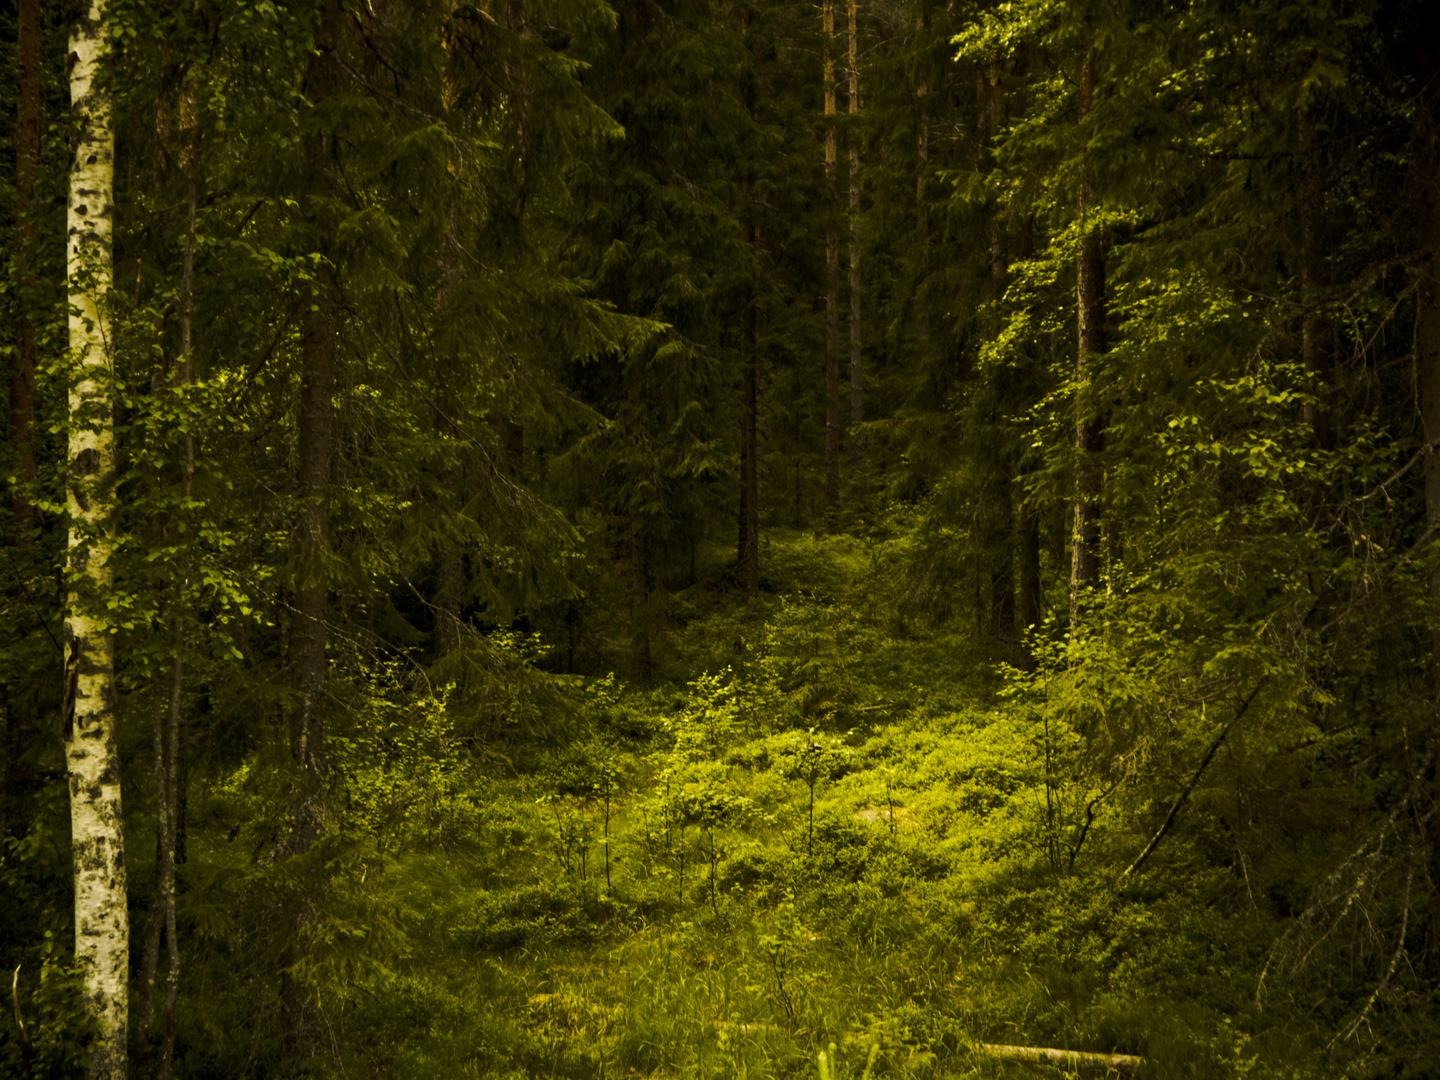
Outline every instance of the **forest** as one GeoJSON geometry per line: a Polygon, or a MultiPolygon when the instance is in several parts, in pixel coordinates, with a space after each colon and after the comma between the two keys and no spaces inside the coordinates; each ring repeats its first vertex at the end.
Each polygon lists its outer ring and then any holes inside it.
{"type": "Polygon", "coordinates": [[[0,1078],[849,1080],[1096,1076],[1379,1080],[1440,1076],[1440,55],[1419,0],[15,0],[0,6],[0,339],[6,407],[0,420],[0,1078]]]}

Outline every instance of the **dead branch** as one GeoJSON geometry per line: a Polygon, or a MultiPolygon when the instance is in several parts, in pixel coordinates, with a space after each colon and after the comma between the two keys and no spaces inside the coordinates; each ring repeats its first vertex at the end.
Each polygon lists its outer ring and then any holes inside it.
{"type": "Polygon", "coordinates": [[[1144,1059],[1135,1055],[1088,1052],[1049,1048],[1012,1046],[980,1043],[977,1047],[981,1052],[1004,1060],[1049,1065],[1072,1069],[1104,1069],[1128,1073],[1144,1064],[1144,1059]]]}
{"type": "Polygon", "coordinates": [[[1170,830],[1181,808],[1219,748],[1229,731],[1244,715],[1267,679],[1262,677],[1228,723],[1224,726],[1211,743],[1199,765],[1188,782],[1173,802],[1161,827],[1134,862],[1120,876],[1121,881],[1140,869],[1170,830]]]}

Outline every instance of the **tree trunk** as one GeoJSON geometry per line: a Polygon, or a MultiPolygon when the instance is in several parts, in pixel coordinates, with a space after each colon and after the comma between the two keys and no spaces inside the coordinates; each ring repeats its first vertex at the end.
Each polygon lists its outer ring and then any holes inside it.
{"type": "Polygon", "coordinates": [[[834,0],[825,0],[823,10],[826,202],[825,207],[826,237],[826,392],[825,491],[824,510],[826,531],[833,532],[838,528],[839,499],[840,415],[839,320],[839,244],[835,217],[837,154],[836,109],[836,79],[833,53],[834,39],[834,0]]]}
{"type": "MultiPolygon", "coordinates": [[[[1039,513],[1030,505],[1029,498],[1024,498],[1020,507],[1020,607],[1019,614],[1021,629],[1028,633],[1038,629],[1041,618],[1041,606],[1042,594],[1040,570],[1040,554],[1039,513]]],[[[1033,654],[1027,646],[1024,657],[1026,670],[1033,668],[1033,654]]]]}
{"type": "MultiPolygon", "coordinates": [[[[1015,571],[1014,558],[1015,516],[1013,493],[1013,457],[1003,429],[997,431],[992,480],[994,491],[990,520],[986,530],[986,547],[993,561],[991,572],[991,637],[1008,652],[1015,640],[1015,571]]],[[[987,174],[994,165],[990,148],[997,131],[1003,103],[1003,55],[996,53],[986,69],[977,69],[977,168],[987,174]]],[[[1008,275],[1008,256],[1004,206],[997,205],[991,209],[989,227],[989,271],[996,305],[1004,294],[1008,275]]],[[[1008,416],[1018,407],[1013,379],[1001,373],[997,388],[1000,411],[1008,416]]],[[[988,333],[999,334],[999,319],[993,320],[988,333]]]]}
{"type": "MultiPolygon", "coordinates": [[[[287,721],[293,787],[290,825],[281,853],[294,856],[307,852],[328,826],[324,795],[326,777],[325,732],[328,505],[332,472],[333,391],[337,354],[336,288],[329,265],[328,225],[324,205],[334,188],[334,134],[321,129],[306,136],[304,153],[308,190],[303,204],[316,252],[325,258],[302,299],[297,464],[297,512],[294,533],[294,601],[288,647],[292,700],[287,721]]],[[[286,1052],[313,1057],[321,1045],[321,1020],[316,1002],[287,969],[306,948],[313,920],[313,903],[307,897],[292,911],[294,940],[282,965],[281,994],[286,1052]]],[[[338,81],[338,57],[342,13],[336,0],[322,0],[315,40],[305,79],[305,92],[313,110],[335,92],[338,81]]]]}
{"type": "MultiPolygon", "coordinates": [[[[742,486],[739,559],[746,597],[754,600],[759,590],[758,463],[758,439],[759,417],[756,288],[753,276],[745,288],[742,300],[742,363],[744,370],[744,398],[742,428],[741,482],[742,486]]],[[[742,239],[751,254],[757,274],[760,256],[755,218],[753,172],[748,161],[742,181],[742,239]]],[[[752,72],[744,87],[744,101],[747,112],[753,120],[756,110],[755,80],[752,72]]],[[[741,18],[742,36],[748,36],[752,16],[749,8],[744,8],[741,18]]]]}
{"type": "Polygon", "coordinates": [[[112,286],[113,138],[108,90],[95,84],[107,56],[108,29],[101,0],[92,0],[88,12],[74,20],[71,38],[71,102],[80,123],[68,203],[69,344],[78,365],[70,395],[68,444],[69,578],[65,631],[68,656],[65,713],[66,754],[70,788],[75,898],[76,959],[81,968],[87,1009],[97,1024],[99,1038],[91,1062],[90,1077],[117,1080],[127,1075],[128,979],[129,935],[113,666],[113,637],[102,613],[113,583],[111,560],[116,502],[110,343],[105,299],[112,286]]]}
{"type": "MultiPolygon", "coordinates": [[[[182,652],[184,642],[185,588],[190,568],[188,559],[183,559],[177,579],[171,623],[172,646],[168,712],[163,759],[163,775],[158,775],[158,804],[163,807],[160,897],[164,914],[168,964],[162,1048],[157,1080],[170,1080],[175,1038],[175,1019],[181,964],[177,934],[175,897],[180,798],[181,721],[185,671],[182,652]]],[[[180,112],[182,140],[181,164],[186,184],[187,221],[179,301],[180,355],[179,383],[182,396],[189,397],[195,380],[193,348],[193,278],[198,180],[196,94],[197,73],[192,72],[181,97],[180,112]]],[[[187,429],[181,436],[181,507],[179,525],[183,540],[189,541],[191,533],[187,519],[193,494],[195,454],[194,437],[187,429]]]]}
{"type": "MultiPolygon", "coordinates": [[[[926,191],[926,176],[929,158],[929,85],[922,80],[916,89],[917,103],[916,167],[915,193],[918,249],[915,300],[917,305],[916,336],[917,351],[922,362],[926,359],[929,350],[930,330],[929,313],[924,294],[929,267],[930,245],[926,191]]],[[[923,9],[916,19],[915,29],[918,38],[926,27],[925,15],[923,9]]]]}
{"type": "MultiPolygon", "coordinates": [[[[1097,584],[1100,562],[1100,505],[1103,481],[1095,457],[1102,448],[1102,428],[1090,384],[1096,359],[1106,351],[1106,319],[1103,245],[1100,230],[1087,219],[1096,202],[1092,178],[1087,167],[1082,175],[1078,203],[1080,219],[1080,236],[1077,264],[1078,345],[1076,375],[1076,467],[1071,586],[1071,630],[1079,629],[1088,592],[1097,584]]],[[[1080,104],[1082,121],[1091,109],[1095,85],[1094,58],[1087,56],[1081,73],[1080,104]]]]}
{"type": "Polygon", "coordinates": [[[858,63],[858,0],[848,0],[848,112],[852,118],[849,136],[849,250],[850,329],[850,423],[852,466],[858,477],[864,465],[862,433],[863,415],[862,325],[861,318],[862,290],[860,274],[860,153],[858,128],[853,118],[857,117],[861,105],[858,63]]]}
{"type": "Polygon", "coordinates": [[[996,491],[992,540],[992,549],[996,557],[991,574],[991,633],[998,644],[1009,646],[1015,642],[1015,585],[1013,544],[1014,536],[1014,513],[1009,462],[1003,451],[996,463],[996,491]]]}
{"type": "MultiPolygon", "coordinates": [[[[1310,393],[1315,400],[1304,405],[1304,417],[1312,430],[1316,446],[1323,450],[1331,446],[1330,419],[1326,404],[1331,376],[1329,326],[1321,311],[1321,294],[1324,283],[1324,217],[1326,189],[1323,173],[1316,162],[1312,161],[1307,166],[1307,182],[1301,208],[1302,248],[1300,266],[1302,317],[1301,350],[1310,393]]],[[[1314,118],[1307,114],[1302,121],[1302,149],[1314,155],[1314,118]]]]}
{"type": "MultiPolygon", "coordinates": [[[[435,618],[434,641],[436,658],[445,657],[460,647],[463,573],[463,555],[459,542],[452,537],[444,536],[436,550],[437,569],[434,599],[435,618]]],[[[439,260],[439,278],[436,297],[436,319],[442,322],[451,316],[453,292],[463,278],[460,234],[461,222],[458,202],[453,199],[446,209],[446,233],[440,245],[439,260]]],[[[460,493],[464,486],[464,464],[457,464],[442,470],[440,500],[460,493]]],[[[501,415],[498,420],[506,450],[503,458],[509,473],[508,421],[501,415]]],[[[456,415],[453,397],[441,387],[442,410],[448,415],[456,415]]],[[[454,91],[447,77],[444,93],[445,108],[449,110],[454,91]]],[[[437,417],[437,432],[444,438],[450,435],[449,424],[437,417]]],[[[452,350],[447,350],[446,361],[458,366],[459,359],[452,350]]],[[[457,176],[462,165],[453,157],[449,166],[457,176]]],[[[463,496],[456,503],[463,503],[463,496]]]]}
{"type": "MultiPolygon", "coordinates": [[[[1423,432],[1426,526],[1433,545],[1440,536],[1440,145],[1440,90],[1433,81],[1421,104],[1416,165],[1420,204],[1418,221],[1423,260],[1417,296],[1417,341],[1420,405],[1423,432]]],[[[1440,804],[1440,627],[1432,631],[1433,716],[1430,743],[1433,798],[1440,804]]],[[[1440,975],[1440,893],[1431,893],[1425,951],[1425,966],[1430,977],[1440,975]]],[[[1430,879],[1433,887],[1440,890],[1440,812],[1429,818],[1430,846],[1430,879]]],[[[1433,618],[1440,609],[1440,560],[1433,557],[1428,582],[1433,618]]]]}
{"type": "MultiPolygon", "coordinates": [[[[458,544],[446,539],[440,546],[437,557],[437,580],[434,603],[436,619],[435,632],[435,652],[437,657],[447,656],[459,648],[461,635],[460,611],[461,607],[462,567],[462,557],[458,544]]],[[[447,471],[447,476],[453,473],[458,483],[459,469],[447,471]]]]}
{"type": "Polygon", "coordinates": [[[631,542],[631,657],[632,677],[637,683],[644,684],[650,682],[653,672],[651,649],[650,588],[648,523],[642,515],[633,515],[631,542]]]}
{"type": "MultiPolygon", "coordinates": [[[[757,448],[758,408],[758,383],[756,337],[756,315],[753,289],[747,289],[744,304],[742,350],[745,377],[742,443],[742,488],[741,557],[742,575],[747,597],[753,599],[759,594],[758,471],[757,448]]],[[[753,241],[753,229],[747,224],[745,231],[747,243],[753,241]]]]}
{"type": "Polygon", "coordinates": [[[291,713],[290,746],[299,784],[290,843],[291,854],[306,851],[323,829],[324,737],[324,698],[327,610],[325,556],[333,415],[331,399],[335,365],[334,306],[329,283],[321,278],[310,293],[302,334],[302,369],[299,434],[299,509],[296,530],[297,581],[289,650],[296,703],[291,713]]]}
{"type": "Polygon", "coordinates": [[[503,458],[506,477],[519,484],[524,478],[525,441],[525,425],[521,422],[517,422],[508,415],[502,418],[503,458]]]}
{"type": "MultiPolygon", "coordinates": [[[[20,0],[17,15],[17,107],[15,137],[16,173],[16,208],[15,253],[22,286],[34,286],[33,266],[36,230],[34,195],[35,180],[40,167],[41,0],[20,0]]],[[[35,480],[35,461],[33,444],[35,327],[25,313],[26,305],[22,296],[16,326],[16,344],[10,382],[10,438],[20,480],[27,485],[35,480]]],[[[32,517],[28,495],[19,495],[14,508],[18,524],[27,532],[32,517]]]]}
{"type": "MultiPolygon", "coordinates": [[[[324,828],[323,792],[325,773],[324,738],[327,590],[326,558],[328,504],[331,476],[333,405],[337,325],[333,284],[329,271],[318,271],[304,306],[301,334],[301,380],[298,425],[298,511],[295,532],[295,610],[292,617],[289,654],[295,703],[290,713],[290,751],[298,785],[288,845],[292,855],[306,851],[324,828]]],[[[335,0],[323,3],[315,47],[307,71],[306,94],[315,105],[334,93],[337,75],[336,50],[340,16],[335,0]]],[[[307,172],[318,203],[332,183],[333,136],[324,131],[308,135],[305,148],[307,172]]],[[[328,245],[323,238],[325,227],[313,202],[309,214],[322,253],[328,245]]]]}

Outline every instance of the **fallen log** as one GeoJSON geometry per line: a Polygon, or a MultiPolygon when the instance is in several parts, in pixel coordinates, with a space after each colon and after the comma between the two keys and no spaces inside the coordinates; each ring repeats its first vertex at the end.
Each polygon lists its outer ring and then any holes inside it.
{"type": "Polygon", "coordinates": [[[1074,1069],[1085,1068],[1114,1070],[1127,1073],[1143,1064],[1144,1059],[1135,1055],[1087,1052],[1048,1048],[999,1045],[981,1043],[978,1047],[981,1052],[1006,1060],[1050,1065],[1074,1069]]]}

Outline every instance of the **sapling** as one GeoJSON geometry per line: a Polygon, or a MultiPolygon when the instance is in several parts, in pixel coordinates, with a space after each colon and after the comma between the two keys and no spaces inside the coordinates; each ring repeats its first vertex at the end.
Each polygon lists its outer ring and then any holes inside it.
{"type": "Polygon", "coordinates": [[[725,850],[715,842],[716,829],[726,825],[736,825],[744,821],[751,813],[752,805],[749,799],[719,790],[710,783],[688,792],[681,802],[684,819],[697,825],[704,833],[709,871],[710,898],[713,912],[718,919],[718,863],[725,850]]]}
{"type": "Polygon", "coordinates": [[[835,739],[831,739],[827,745],[818,740],[812,727],[807,733],[805,742],[794,751],[791,764],[786,771],[785,776],[800,779],[807,787],[808,796],[807,819],[807,856],[813,858],[814,810],[816,789],[821,779],[828,776],[837,764],[850,751],[835,739]]]}

